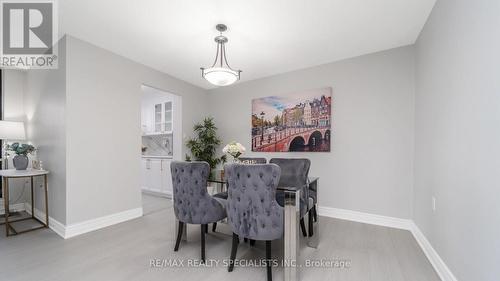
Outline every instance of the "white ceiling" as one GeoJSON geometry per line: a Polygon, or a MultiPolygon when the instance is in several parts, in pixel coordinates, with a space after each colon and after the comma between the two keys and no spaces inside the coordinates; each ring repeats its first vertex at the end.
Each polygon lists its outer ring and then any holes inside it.
{"type": "Polygon", "coordinates": [[[212,39],[217,35],[215,24],[222,23],[228,25],[227,35],[229,39],[227,46],[228,62],[234,68],[243,69],[242,81],[246,81],[357,56],[414,43],[436,0],[210,0],[69,0],[59,1],[60,13],[60,30],[166,73],[204,88],[212,88],[210,84],[200,77],[200,66],[210,66],[214,59],[216,45],[212,39]]]}

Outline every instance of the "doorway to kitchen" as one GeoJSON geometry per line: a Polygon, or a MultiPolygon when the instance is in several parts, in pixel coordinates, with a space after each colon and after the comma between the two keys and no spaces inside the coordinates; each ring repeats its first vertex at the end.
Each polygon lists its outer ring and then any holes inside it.
{"type": "MultiPolygon", "coordinates": [[[[174,160],[182,160],[182,146],[182,97],[157,88],[145,85],[141,85],[142,94],[141,101],[141,138],[142,142],[141,153],[141,187],[143,194],[159,197],[172,198],[172,186],[170,168],[170,163],[174,160]]],[[[147,209],[149,206],[143,206],[147,209]]],[[[145,209],[145,213],[149,212],[145,209]]]]}

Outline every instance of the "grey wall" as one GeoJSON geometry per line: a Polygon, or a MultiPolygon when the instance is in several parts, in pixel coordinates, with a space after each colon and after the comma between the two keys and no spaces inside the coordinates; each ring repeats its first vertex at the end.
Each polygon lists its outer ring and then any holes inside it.
{"type": "MultiPolygon", "coordinates": [[[[49,183],[49,194],[50,216],[62,223],[66,223],[66,197],[67,193],[66,186],[66,157],[67,153],[66,144],[66,110],[65,106],[66,100],[66,67],[65,56],[66,48],[65,39],[59,40],[59,68],[55,70],[30,70],[26,72],[26,78],[24,90],[24,108],[26,116],[26,120],[27,140],[32,142],[38,149],[37,155],[39,159],[43,161],[43,168],[51,171],[48,177],[49,183]]],[[[43,196],[42,181],[37,180],[36,185],[36,191],[35,196],[38,199],[34,204],[43,211],[43,196]]]]}
{"type": "Polygon", "coordinates": [[[184,134],[191,135],[193,123],[203,118],[207,109],[207,93],[202,89],[197,87],[70,36],[67,36],[68,71],[67,109],[67,133],[68,219],[69,224],[113,214],[119,212],[142,207],[140,190],[141,122],[141,85],[143,84],[164,90],[182,97],[182,127],[184,134]]]}
{"type": "Polygon", "coordinates": [[[306,157],[312,159],[311,175],[321,177],[321,195],[319,201],[320,206],[346,209],[403,218],[412,218],[412,193],[414,130],[414,47],[404,47],[395,49],[262,79],[220,88],[209,91],[210,111],[215,118],[224,143],[234,140],[240,142],[250,150],[251,122],[251,102],[252,98],[274,95],[281,95],[292,92],[329,86],[333,87],[333,100],[332,115],[333,121],[332,152],[328,153],[250,153],[248,154],[268,157],[306,157]]]}
{"type": "MultiPolygon", "coordinates": [[[[3,92],[3,102],[2,100],[4,120],[11,121],[25,121],[24,104],[24,97],[25,71],[10,69],[3,69],[2,74],[3,78],[2,82],[3,92]]],[[[17,179],[9,179],[10,206],[20,203],[24,203],[27,197],[29,199],[29,186],[26,182],[26,179],[21,178],[17,179]]],[[[1,203],[0,210],[4,210],[3,201],[0,200],[1,203]]],[[[13,167],[12,163],[12,159],[9,159],[9,167],[13,167]]]]}
{"type": "Polygon", "coordinates": [[[4,120],[13,121],[25,121],[24,100],[24,93],[25,77],[26,71],[11,69],[2,69],[3,81],[3,114],[4,120]]]}
{"type": "Polygon", "coordinates": [[[459,280],[499,280],[500,270],[498,263],[500,259],[500,207],[498,195],[500,176],[500,2],[485,0],[468,1],[464,0],[438,0],[434,9],[417,42],[416,53],[416,132],[414,206],[414,219],[416,223],[459,280]],[[432,213],[431,196],[436,198],[436,211],[432,213]]]}

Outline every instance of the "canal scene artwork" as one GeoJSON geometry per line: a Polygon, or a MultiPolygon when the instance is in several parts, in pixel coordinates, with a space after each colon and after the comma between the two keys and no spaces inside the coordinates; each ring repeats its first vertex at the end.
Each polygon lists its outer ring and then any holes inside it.
{"type": "Polygon", "coordinates": [[[257,152],[330,152],[332,113],[332,87],[302,91],[281,96],[272,96],[254,99],[252,101],[252,151],[257,152]]]}

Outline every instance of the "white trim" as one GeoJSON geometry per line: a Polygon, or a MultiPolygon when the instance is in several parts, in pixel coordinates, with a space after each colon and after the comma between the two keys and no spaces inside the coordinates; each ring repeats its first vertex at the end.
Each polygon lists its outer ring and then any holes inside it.
{"type": "Polygon", "coordinates": [[[413,220],[385,216],[355,211],[350,210],[318,206],[318,213],[323,216],[345,220],[394,228],[407,230],[411,232],[417,242],[442,281],[457,281],[457,278],[453,274],[425,236],[414,222],[413,220]]]}
{"type": "MultiPolygon", "coordinates": [[[[51,217],[49,217],[49,227],[57,234],[63,238],[66,239],[89,232],[110,226],[116,224],[140,217],[143,215],[143,211],[141,206],[141,208],[132,209],[125,211],[89,220],[82,222],[69,225],[65,225],[51,217]]],[[[35,208],[35,217],[41,220],[41,221],[45,221],[45,212],[35,208]]],[[[25,203],[25,210],[31,215],[31,206],[29,203],[25,203]]]]}
{"type": "Polygon", "coordinates": [[[318,211],[320,215],[334,218],[370,224],[383,226],[400,229],[411,230],[412,228],[412,221],[408,219],[404,219],[392,217],[373,214],[355,211],[343,209],[324,207],[319,206],[318,211]]]}
{"type": "MultiPolygon", "coordinates": [[[[57,234],[63,238],[65,238],[66,229],[65,225],[53,218],[49,216],[49,228],[51,229],[57,234]]],[[[46,218],[45,215],[45,211],[42,211],[36,208],[34,209],[35,215],[35,217],[43,222],[45,222],[46,218]]],[[[25,203],[25,209],[27,213],[31,215],[31,204],[29,203],[25,203]]]]}
{"type": "MultiPolygon", "coordinates": [[[[10,204],[9,207],[10,212],[18,212],[23,211],[25,210],[25,206],[24,203],[18,203],[16,204],[10,204]]],[[[5,214],[5,210],[4,207],[3,202],[2,200],[2,205],[0,207],[0,215],[1,215],[5,214]]]]}
{"type": "Polygon", "coordinates": [[[168,199],[172,199],[173,196],[172,192],[161,192],[150,190],[144,187],[142,187],[141,192],[145,194],[161,197],[168,198],[168,199]]]}
{"type": "Polygon", "coordinates": [[[457,281],[457,279],[436,251],[432,246],[425,236],[414,222],[412,220],[412,227],[411,231],[420,246],[442,281],[457,281]]]}
{"type": "Polygon", "coordinates": [[[67,225],[64,238],[66,239],[89,232],[109,226],[130,220],[143,216],[143,211],[142,207],[140,207],[105,216],[81,222],[73,224],[67,225]]]}

